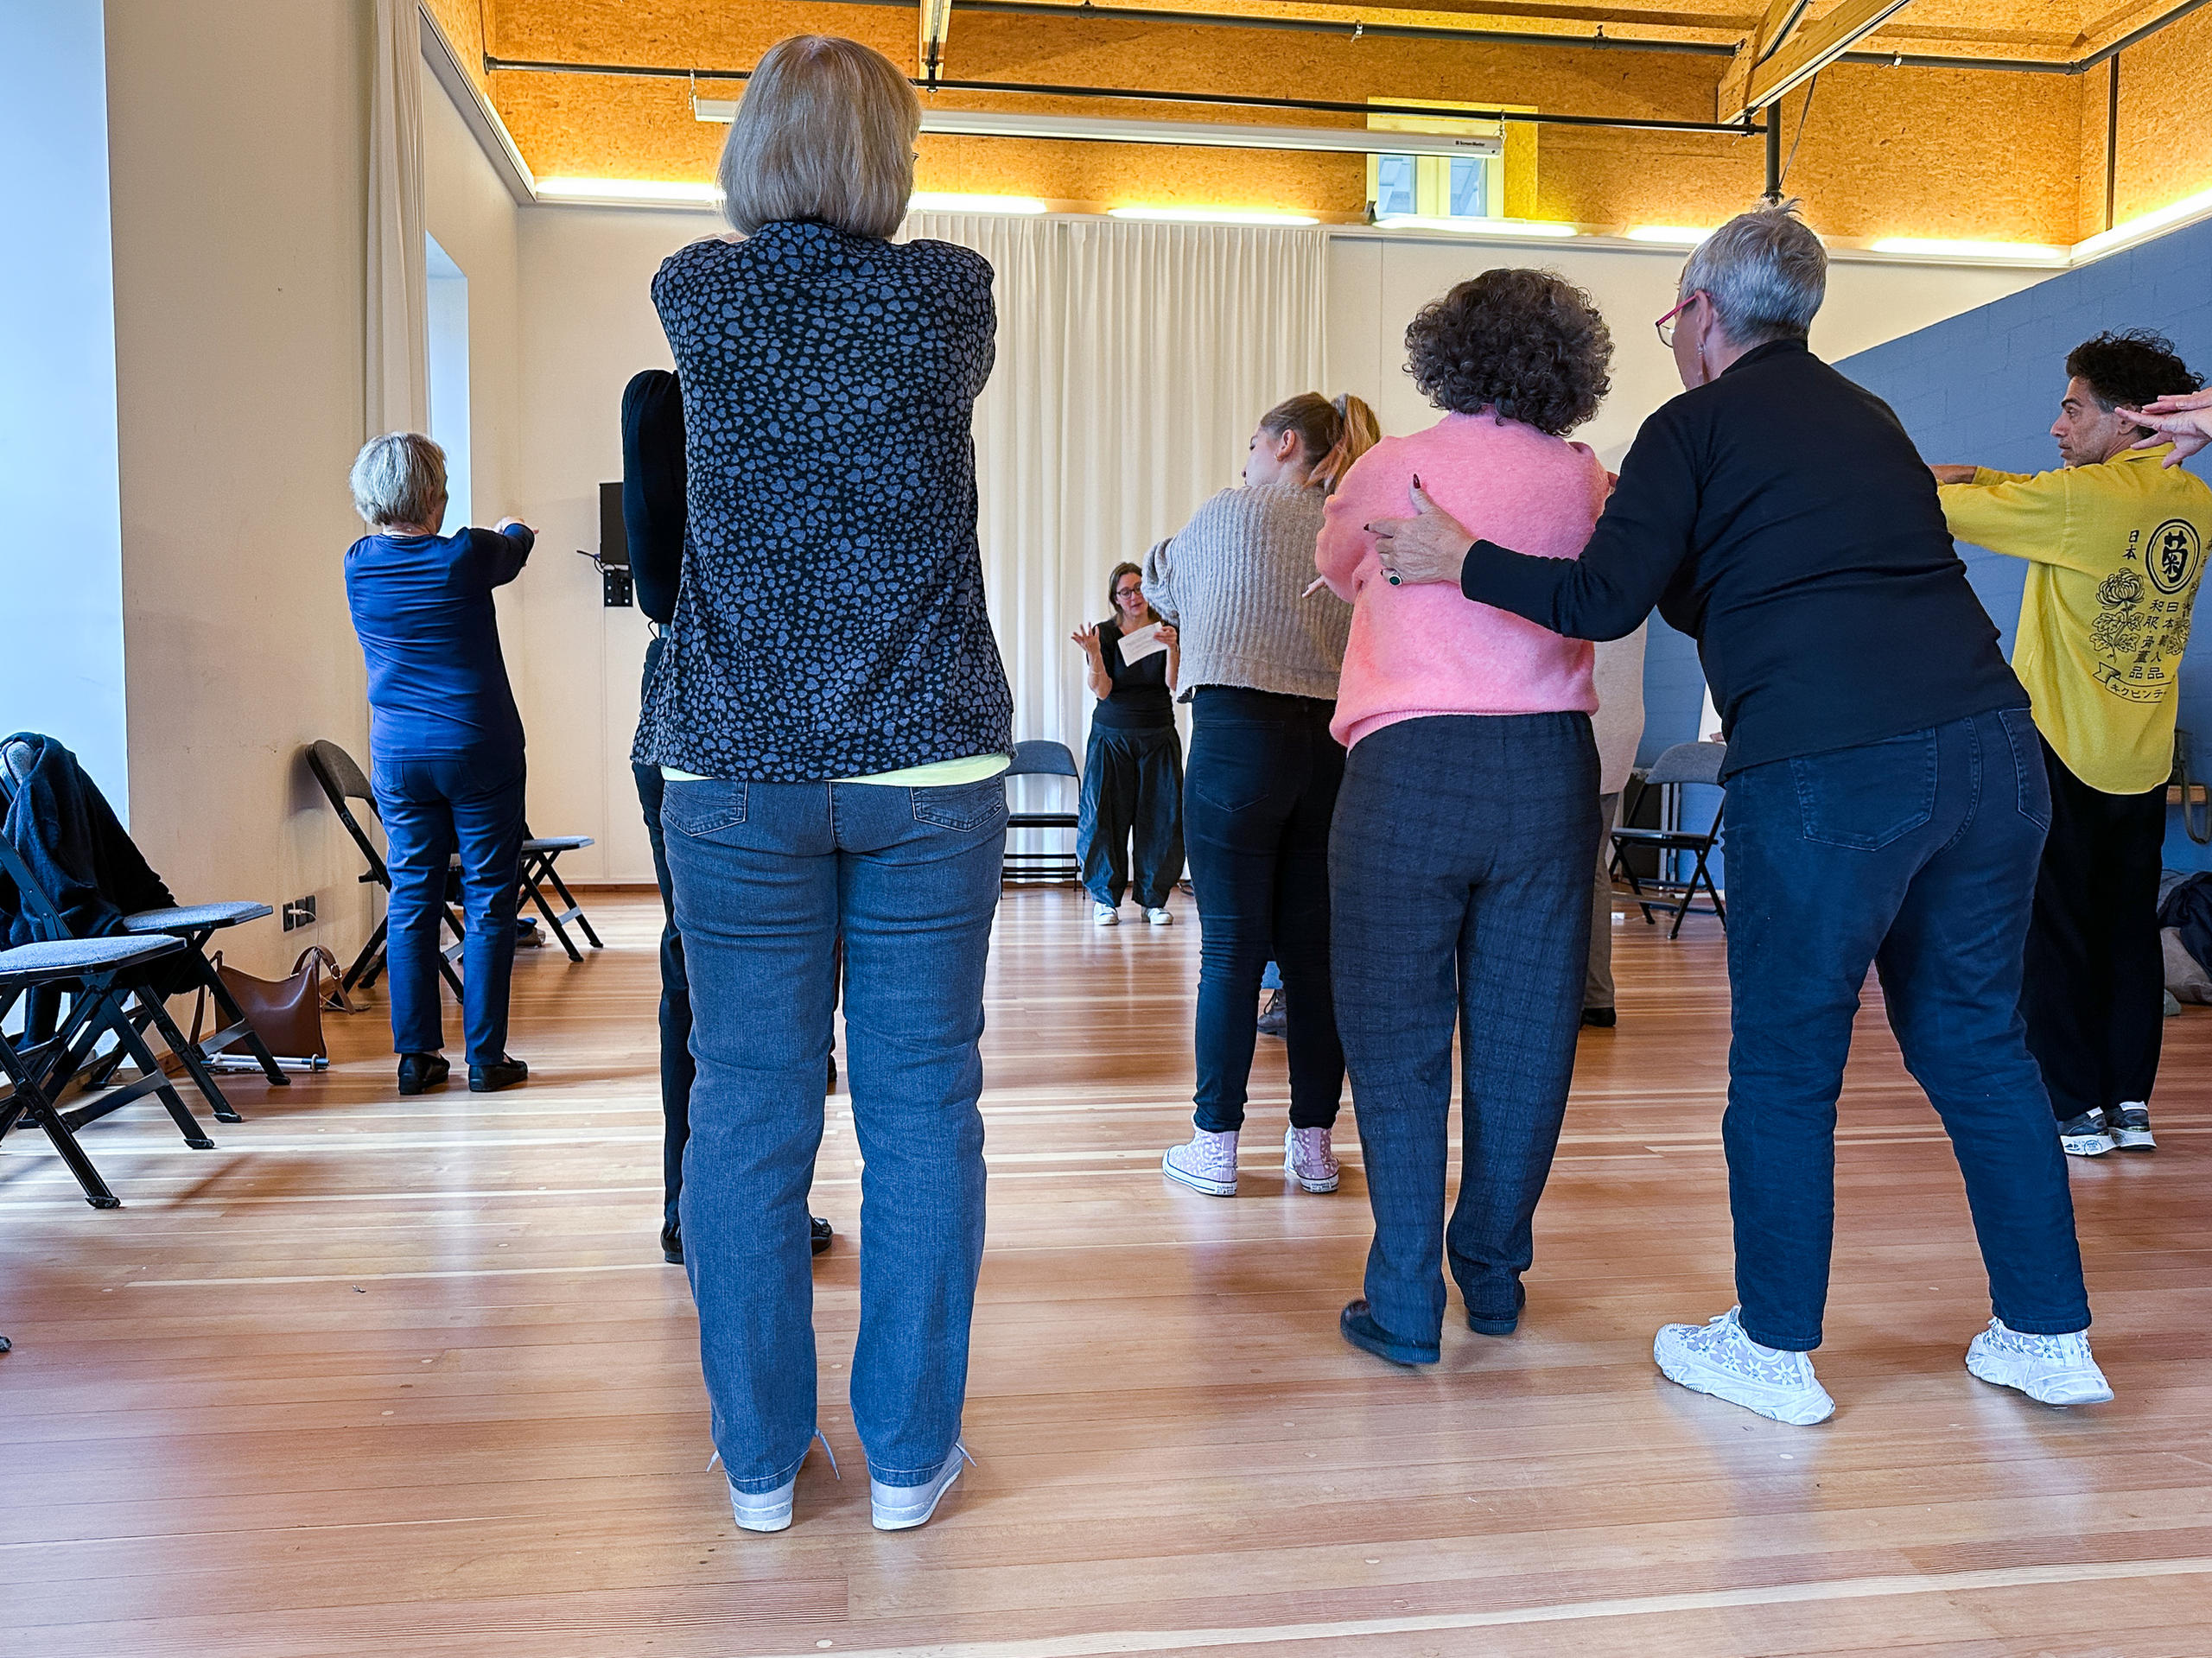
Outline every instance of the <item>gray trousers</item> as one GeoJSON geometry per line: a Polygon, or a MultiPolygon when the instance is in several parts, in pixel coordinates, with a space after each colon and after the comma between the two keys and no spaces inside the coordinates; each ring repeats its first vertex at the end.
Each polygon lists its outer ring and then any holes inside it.
{"type": "Polygon", "coordinates": [[[1611,965],[1612,908],[1610,869],[1613,850],[1610,832],[1618,826],[1623,795],[1618,791],[1599,796],[1599,803],[1602,828],[1597,856],[1597,876],[1592,895],[1589,949],[1583,999],[1584,1008],[1613,1008],[1617,1002],[1611,965]]]}

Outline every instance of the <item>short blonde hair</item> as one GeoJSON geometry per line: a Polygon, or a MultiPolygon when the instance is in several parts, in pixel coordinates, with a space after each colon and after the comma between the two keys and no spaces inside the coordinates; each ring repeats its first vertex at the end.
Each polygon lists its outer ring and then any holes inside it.
{"type": "Polygon", "coordinates": [[[445,458],[442,447],[427,436],[411,432],[391,432],[371,440],[360,451],[349,473],[349,486],[358,514],[374,528],[401,524],[437,527],[448,487],[445,458]]]}
{"type": "Polygon", "coordinates": [[[903,221],[912,190],[913,149],[920,124],[920,104],[910,82],[887,58],[863,44],[840,37],[802,34],[786,38],[768,49],[746,85],[717,168],[726,219],[739,234],[749,235],[767,223],[793,220],[819,222],[855,236],[887,239],[903,221]]]}

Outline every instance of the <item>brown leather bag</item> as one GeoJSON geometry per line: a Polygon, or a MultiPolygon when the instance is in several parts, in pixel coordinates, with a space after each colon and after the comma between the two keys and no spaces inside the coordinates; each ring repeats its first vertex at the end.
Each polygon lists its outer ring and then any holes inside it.
{"type": "MultiPolygon", "coordinates": [[[[272,1054],[283,1058],[328,1058],[321,1020],[323,1007],[347,1013],[359,1011],[345,994],[340,967],[327,948],[313,945],[302,952],[290,975],[283,981],[270,981],[227,966],[219,950],[211,958],[225,987],[272,1054]],[[330,986],[326,993],[321,985],[326,969],[330,986]]],[[[200,1040],[207,999],[204,989],[194,1012],[193,1041],[200,1040]]]]}

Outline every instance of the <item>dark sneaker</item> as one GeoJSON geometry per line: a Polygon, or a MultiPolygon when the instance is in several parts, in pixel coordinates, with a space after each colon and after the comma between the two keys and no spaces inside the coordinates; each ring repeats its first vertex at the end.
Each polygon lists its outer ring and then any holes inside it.
{"type": "Polygon", "coordinates": [[[469,1068],[469,1089],[475,1092],[498,1091],[519,1084],[526,1079],[529,1073],[526,1063],[508,1056],[482,1065],[472,1064],[469,1068]]]}
{"type": "Polygon", "coordinates": [[[1438,1345],[1416,1343],[1386,1331],[1375,1319],[1364,1298],[1350,1302],[1340,1313],[1340,1331],[1350,1344],[1394,1363],[1408,1367],[1438,1363],[1441,1353],[1438,1345]]]}
{"type": "Polygon", "coordinates": [[[810,1217],[810,1250],[813,1255],[819,1255],[830,1250],[835,1235],[830,1223],[822,1217],[810,1217]]]}
{"type": "Polygon", "coordinates": [[[2129,1102],[2115,1107],[2107,1115],[2107,1130],[2119,1150],[2155,1152],[2156,1143],[2152,1134],[2147,1107],[2140,1103],[2129,1102]]]}
{"type": "Polygon", "coordinates": [[[664,1226],[659,1236],[664,1261],[671,1264],[683,1265],[684,1260],[679,1222],[671,1222],[664,1226]]]}
{"type": "Polygon", "coordinates": [[[1616,1028],[1618,1022],[1617,1008],[1611,1007],[1589,1007],[1582,1010],[1581,1023],[1584,1026],[1599,1028],[1616,1028]]]}
{"type": "Polygon", "coordinates": [[[1287,1011],[1283,992],[1279,989],[1271,993],[1268,1001],[1257,1018],[1256,1027],[1259,1033],[1280,1039],[1284,1037],[1287,1030],[1287,1011]]]}
{"type": "Polygon", "coordinates": [[[2103,1113],[2096,1109],[2061,1122],[2058,1130],[2063,1151],[2072,1156],[2090,1157],[2101,1155],[2114,1149],[2114,1140],[2105,1126],[2103,1113]]]}
{"type": "Polygon", "coordinates": [[[444,1083],[449,1074],[449,1064],[441,1053],[406,1053],[400,1058],[397,1069],[397,1092],[404,1096],[419,1096],[431,1088],[444,1083]]]}

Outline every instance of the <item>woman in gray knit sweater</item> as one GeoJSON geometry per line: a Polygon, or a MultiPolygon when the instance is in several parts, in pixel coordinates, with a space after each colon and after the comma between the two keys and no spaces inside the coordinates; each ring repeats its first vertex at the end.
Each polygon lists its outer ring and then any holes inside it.
{"type": "Polygon", "coordinates": [[[1243,488],[1226,490],[1203,505],[1181,532],[1147,557],[1145,597],[1180,632],[1179,689],[1193,704],[1192,739],[1185,782],[1185,843],[1204,934],[1196,1024],[1195,1135],[1163,1156],[1165,1174],[1209,1196],[1234,1196],[1260,981],[1271,955],[1283,978],[1292,1100],[1285,1142],[1285,1171],[1309,1192],[1335,1191],[1338,1172],[1330,1140],[1345,1077],[1330,977],[1328,835],[1345,756],[1329,732],[1351,609],[1312,580],[1326,493],[1380,435],[1372,410],[1357,398],[1303,394],[1268,411],[1251,439],[1243,488]]]}

